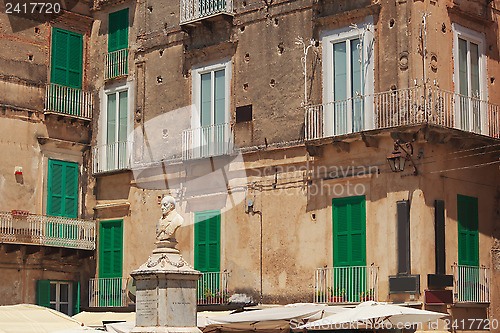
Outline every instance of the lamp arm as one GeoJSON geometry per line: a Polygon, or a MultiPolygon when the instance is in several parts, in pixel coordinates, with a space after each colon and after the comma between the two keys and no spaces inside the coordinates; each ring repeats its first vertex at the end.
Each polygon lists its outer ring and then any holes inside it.
{"type": "Polygon", "coordinates": [[[414,168],[414,175],[418,175],[418,170],[415,163],[412,158],[413,152],[413,147],[411,143],[407,143],[404,145],[410,148],[410,153],[406,150],[404,146],[399,143],[399,141],[396,141],[395,144],[396,145],[400,148],[402,149],[402,150],[406,155],[406,159],[410,161],[414,168]]]}

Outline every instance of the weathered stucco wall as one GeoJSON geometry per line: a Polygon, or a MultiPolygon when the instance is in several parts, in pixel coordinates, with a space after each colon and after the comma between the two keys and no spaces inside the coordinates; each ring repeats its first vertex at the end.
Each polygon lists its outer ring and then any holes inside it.
{"type": "MultiPolygon", "coordinates": [[[[52,22],[36,21],[13,15],[5,15],[5,2],[0,7],[0,85],[0,153],[2,157],[0,164],[0,211],[22,210],[34,214],[46,214],[47,178],[48,158],[76,162],[80,165],[79,182],[78,217],[87,219],[92,217],[86,207],[90,194],[87,186],[90,175],[88,168],[90,160],[88,147],[91,137],[89,122],[44,113],[46,85],[50,80],[50,49],[51,31],[53,26],[82,32],[85,20],[69,22],[76,17],[81,18],[90,14],[88,4],[79,3],[72,9],[74,14],[68,13],[52,22]],[[22,175],[15,175],[15,167],[22,167],[22,175]]],[[[24,303],[37,303],[37,280],[43,279],[79,281],[81,286],[81,295],[82,305],[88,305],[88,279],[95,275],[94,260],[89,258],[90,254],[83,255],[75,251],[36,246],[28,246],[2,243],[0,247],[0,274],[2,278],[0,285],[0,305],[24,303]]],[[[88,79],[84,74],[83,87],[87,87],[88,79]]],[[[88,60],[84,50],[84,63],[88,60]]],[[[87,49],[86,38],[83,48],[87,49]]],[[[24,237],[19,243],[26,241],[24,237]]]]}
{"type": "MultiPolygon", "coordinates": [[[[254,201],[254,210],[262,213],[262,287],[264,302],[283,303],[298,301],[311,301],[313,296],[314,269],[332,265],[332,198],[363,194],[366,198],[367,264],[379,266],[379,294],[382,301],[410,301],[410,295],[388,295],[388,276],[397,274],[396,217],[396,201],[411,200],[411,260],[412,274],[420,274],[420,294],[413,299],[423,301],[423,290],[427,289],[427,274],[435,273],[434,254],[434,200],[444,200],[446,209],[446,273],[451,274],[451,265],[457,262],[457,194],[479,197],[480,264],[490,267],[490,251],[495,233],[493,227],[497,218],[497,171],[495,166],[484,168],[479,175],[474,169],[441,173],[442,170],[470,165],[462,159],[454,159],[451,153],[459,148],[450,144],[433,145],[420,138],[413,146],[421,157],[418,161],[419,176],[409,175],[412,169],[402,175],[390,172],[385,159],[392,150],[393,139],[382,135],[377,148],[367,148],[361,140],[350,143],[349,152],[340,152],[334,147],[325,147],[321,158],[307,158],[303,147],[285,150],[263,151],[258,154],[244,155],[247,178],[244,182],[250,186],[246,194],[246,199],[254,201]],[[305,176],[308,163],[310,170],[333,170],[335,166],[348,173],[347,167],[378,167],[381,174],[324,181],[320,173],[309,183],[305,176]],[[272,186],[274,182],[274,165],[282,164],[291,171],[278,173],[276,188],[272,186]],[[267,177],[251,176],[259,172],[263,172],[267,166],[267,177]]],[[[245,214],[245,192],[235,189],[231,196],[222,196],[221,243],[221,269],[230,271],[229,290],[250,295],[256,301],[260,301],[260,215],[245,214]]],[[[124,276],[147,259],[153,248],[155,226],[160,213],[157,197],[170,191],[149,190],[132,185],[127,199],[130,204],[130,210],[124,221],[124,276]]],[[[178,199],[179,211],[187,224],[178,231],[178,239],[183,256],[192,264],[194,259],[194,211],[218,209],[221,196],[188,199],[181,192],[169,192],[178,199]]],[[[102,177],[103,187],[98,193],[107,195],[119,177],[102,177]]],[[[151,184],[161,178],[153,176],[149,178],[136,178],[134,182],[144,185],[151,184]]],[[[175,181],[178,173],[167,173],[169,181],[175,181]]],[[[186,181],[193,175],[188,172],[180,177],[186,181]]],[[[484,157],[480,157],[473,163],[480,163],[484,157]]]]}
{"type": "MultiPolygon", "coordinates": [[[[455,92],[452,22],[485,34],[486,42],[488,99],[499,103],[494,80],[499,72],[497,10],[487,9],[481,1],[325,1],[263,2],[255,0],[234,1],[235,15],[231,24],[224,20],[186,27],[179,26],[179,2],[147,1],[105,7],[95,13],[93,43],[98,50],[106,47],[106,19],[109,12],[129,7],[135,24],[130,28],[131,64],[128,79],[136,86],[134,125],[140,139],[147,136],[146,144],[136,138],[135,162],[158,162],[155,166],[140,165],[131,172],[98,176],[95,192],[98,205],[119,204],[112,208],[99,208],[96,215],[100,220],[124,218],[124,276],[144,262],[153,248],[155,224],[159,217],[159,197],[168,192],[178,199],[179,209],[187,224],[177,233],[184,258],[194,263],[194,212],[221,208],[221,268],[230,272],[229,286],[232,291],[251,295],[254,301],[281,303],[313,300],[313,269],[332,265],[332,198],[358,194],[354,189],[363,189],[366,200],[367,226],[367,264],[380,266],[379,294],[382,301],[423,301],[423,295],[388,294],[388,276],[397,274],[396,205],[397,200],[411,200],[411,265],[413,274],[420,274],[420,291],[427,289],[427,274],[434,273],[434,200],[444,200],[446,212],[446,273],[451,275],[451,265],[457,262],[457,194],[479,197],[480,264],[493,268],[492,275],[498,277],[498,270],[492,266],[490,251],[498,232],[494,227],[498,218],[498,171],[494,164],[480,169],[462,167],[489,161],[487,149],[469,158],[455,158],[454,151],[487,144],[476,137],[461,138],[457,132],[433,133],[422,131],[414,144],[419,176],[394,174],[389,171],[386,160],[398,135],[395,130],[377,133],[375,139],[356,136],[348,142],[325,144],[319,157],[310,157],[301,141],[294,147],[294,141],[303,139],[304,114],[301,104],[305,96],[301,61],[303,47],[295,44],[296,37],[319,40],[322,32],[365,22],[370,15],[373,19],[374,51],[374,92],[381,92],[427,84],[455,92]],[[243,148],[244,163],[233,163],[228,173],[241,180],[228,197],[222,194],[196,198],[186,188],[189,181],[210,173],[210,167],[226,163],[226,158],[182,162],[178,160],[160,163],[180,156],[180,130],[190,128],[192,94],[192,68],[227,58],[231,62],[230,113],[234,123],[237,106],[253,105],[252,121],[234,124],[235,145],[243,148]],[[323,181],[320,174],[310,171],[353,166],[378,167],[381,174],[323,181]],[[245,213],[245,199],[254,201],[255,214],[245,213]],[[288,142],[286,148],[277,148],[277,142],[288,142]]],[[[318,43],[308,56],[308,94],[313,105],[322,103],[323,84],[322,69],[328,59],[322,59],[322,44],[318,43]]],[[[485,310],[452,309],[455,318],[486,315],[485,310]]],[[[217,181],[209,177],[197,184],[201,194],[215,187],[217,181]]],[[[499,313],[496,297],[492,296],[491,314],[499,313]]],[[[96,70],[98,87],[103,85],[101,69],[96,70]]],[[[493,282],[493,296],[498,292],[498,282],[493,282]]],[[[499,9],[500,2],[494,1],[489,5],[499,9]]],[[[94,124],[94,140],[100,128],[94,124]]],[[[443,307],[428,307],[435,310],[447,310],[443,307]]],[[[412,135],[402,135],[407,142],[412,135]]]]}

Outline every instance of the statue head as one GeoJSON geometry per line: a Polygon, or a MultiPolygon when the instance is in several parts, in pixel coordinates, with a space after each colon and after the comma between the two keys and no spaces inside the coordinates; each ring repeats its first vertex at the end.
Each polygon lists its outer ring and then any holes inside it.
{"type": "Polygon", "coordinates": [[[175,199],[171,196],[164,196],[161,201],[161,206],[162,214],[165,215],[166,215],[175,208],[175,199]]]}

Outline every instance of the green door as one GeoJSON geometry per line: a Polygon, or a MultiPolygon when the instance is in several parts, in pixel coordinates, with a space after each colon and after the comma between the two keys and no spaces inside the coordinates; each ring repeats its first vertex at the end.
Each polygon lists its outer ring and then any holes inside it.
{"type": "Polygon", "coordinates": [[[121,292],[125,286],[122,286],[123,250],[123,220],[114,220],[112,221],[101,221],[99,231],[99,302],[100,306],[121,306],[121,301],[122,297],[121,292]]]}
{"type": "MultiPolygon", "coordinates": [[[[77,163],[57,160],[49,159],[48,164],[47,189],[47,203],[46,214],[50,216],[77,218],[78,206],[78,180],[79,168],[77,163]]],[[[69,225],[65,223],[49,222],[47,225],[47,236],[55,238],[50,241],[50,245],[68,246],[67,239],[76,239],[78,238],[76,225],[69,225]]]]}
{"type": "Polygon", "coordinates": [[[210,300],[214,298],[220,292],[220,229],[221,219],[220,210],[214,210],[195,213],[195,269],[196,269],[206,274],[198,281],[198,300],[202,300],[206,303],[210,303],[210,300]]]}
{"type": "Polygon", "coordinates": [[[461,294],[461,301],[472,301],[474,298],[474,290],[478,290],[479,284],[479,270],[474,268],[479,266],[479,246],[478,223],[478,199],[474,197],[466,196],[458,194],[457,199],[458,236],[458,265],[469,266],[471,268],[460,268],[462,276],[459,277],[465,285],[465,294],[461,294]]]}
{"type": "Polygon", "coordinates": [[[332,200],[333,236],[333,264],[334,268],[333,275],[333,290],[331,290],[331,297],[339,298],[333,301],[336,302],[342,301],[349,302],[356,302],[370,291],[366,290],[366,219],[365,196],[356,196],[352,197],[338,198],[332,200]]]}

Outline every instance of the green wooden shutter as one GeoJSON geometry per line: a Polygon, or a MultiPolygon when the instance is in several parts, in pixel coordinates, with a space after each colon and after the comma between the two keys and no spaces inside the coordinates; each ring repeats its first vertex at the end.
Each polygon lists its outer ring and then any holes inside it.
{"type": "Polygon", "coordinates": [[[48,280],[38,280],[37,283],[37,305],[43,306],[49,308],[50,308],[50,281],[48,280]]]}
{"type": "Polygon", "coordinates": [[[80,283],[77,281],[73,281],[72,284],[72,315],[78,314],[80,311],[80,283]]]}
{"type": "Polygon", "coordinates": [[[356,196],[354,197],[338,198],[332,200],[333,236],[333,248],[334,252],[333,257],[335,267],[348,266],[366,266],[366,219],[365,196],[356,196]]]}
{"type": "Polygon", "coordinates": [[[195,213],[195,268],[203,272],[220,272],[220,227],[221,217],[219,209],[214,211],[199,212],[195,213]]]}
{"type": "Polygon", "coordinates": [[[122,276],[123,258],[123,220],[116,220],[114,221],[101,221],[99,232],[99,278],[114,278],[122,276]]]}
{"type": "Polygon", "coordinates": [[[479,252],[478,217],[478,198],[461,195],[457,195],[457,201],[458,233],[458,253],[459,265],[479,266],[479,252]]]}
{"type": "Polygon", "coordinates": [[[53,28],[52,33],[51,66],[51,83],[57,84],[78,89],[81,89],[82,83],[83,36],[79,34],[57,28],[53,28]]]}
{"type": "Polygon", "coordinates": [[[123,10],[115,12],[109,14],[109,23],[108,46],[108,52],[116,51],[122,49],[128,48],[128,36],[129,16],[129,12],[128,8],[123,10]]]}
{"type": "Polygon", "coordinates": [[[78,164],[70,162],[49,159],[48,167],[47,188],[47,215],[54,216],[60,216],[73,218],[77,218],[78,196],[78,164]]]}

